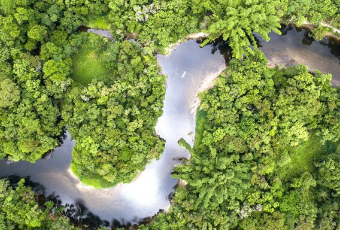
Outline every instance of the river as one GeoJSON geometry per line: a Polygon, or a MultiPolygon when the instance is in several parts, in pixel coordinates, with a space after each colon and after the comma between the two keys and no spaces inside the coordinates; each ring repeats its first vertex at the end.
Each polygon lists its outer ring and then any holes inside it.
{"type": "MultiPolygon", "coordinates": [[[[74,146],[74,142],[67,132],[60,147],[56,148],[49,157],[39,160],[34,164],[27,162],[20,162],[8,164],[6,160],[0,161],[0,177],[7,177],[13,175],[21,177],[29,177],[31,181],[40,184],[45,188],[44,194],[56,193],[64,204],[74,204],[81,212],[82,219],[90,216],[90,220],[105,220],[112,225],[124,225],[137,224],[145,218],[153,216],[161,210],[165,210],[170,206],[169,196],[174,190],[177,180],[171,177],[171,173],[175,165],[180,163],[176,158],[190,157],[188,151],[176,143],[182,137],[192,146],[195,129],[195,112],[199,102],[197,96],[198,92],[212,86],[212,82],[224,69],[230,59],[230,50],[225,42],[218,42],[201,48],[195,40],[188,40],[179,45],[167,56],[157,55],[158,62],[162,68],[163,73],[167,75],[166,90],[163,112],[155,128],[158,135],[166,140],[165,150],[161,158],[151,162],[136,180],[129,184],[121,184],[113,188],[105,189],[95,189],[91,187],[82,185],[78,179],[71,174],[69,170],[72,157],[71,153],[74,146]]],[[[332,84],[340,85],[340,46],[331,40],[325,39],[320,43],[306,37],[307,31],[297,29],[293,27],[287,27],[283,29],[284,35],[280,36],[270,33],[271,41],[267,44],[259,38],[258,43],[266,55],[269,61],[269,65],[283,64],[288,66],[299,63],[308,65],[311,69],[319,69],[325,72],[329,72],[334,75],[332,84]]]]}
{"type": "Polygon", "coordinates": [[[283,36],[274,35],[273,33],[270,34],[271,40],[267,43],[260,39],[259,40],[259,47],[265,54],[268,60],[268,64],[271,66],[275,66],[279,64],[283,64],[287,66],[299,64],[307,65],[311,71],[317,69],[325,73],[331,73],[333,77],[332,81],[332,85],[336,86],[340,85],[340,42],[330,38],[326,38],[319,42],[308,37],[308,31],[303,29],[298,29],[292,26],[283,26],[282,31],[283,36]]]}

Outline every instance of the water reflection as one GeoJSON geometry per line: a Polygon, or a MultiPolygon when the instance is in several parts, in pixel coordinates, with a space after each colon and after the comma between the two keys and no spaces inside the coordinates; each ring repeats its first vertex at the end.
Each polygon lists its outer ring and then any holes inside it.
{"type": "Polygon", "coordinates": [[[288,66],[299,64],[307,65],[312,72],[317,69],[325,73],[331,73],[333,77],[332,81],[332,85],[340,85],[340,43],[331,38],[326,38],[321,41],[316,41],[308,36],[309,31],[301,28],[299,29],[292,26],[283,26],[281,30],[284,37],[273,33],[270,34],[271,40],[267,43],[257,36],[258,44],[260,48],[265,54],[268,60],[268,65],[274,66],[281,64],[288,66]]]}
{"type": "MultiPolygon", "coordinates": [[[[195,113],[198,105],[197,92],[201,91],[210,86],[213,81],[229,62],[231,53],[228,43],[219,40],[202,48],[193,40],[181,44],[168,56],[158,55],[157,60],[162,67],[163,73],[168,75],[166,86],[166,94],[162,116],[159,120],[155,129],[160,136],[166,140],[165,150],[160,160],[154,160],[136,180],[129,184],[121,184],[111,189],[95,189],[81,184],[78,179],[74,177],[68,172],[72,158],[71,154],[74,144],[67,132],[62,145],[54,150],[53,154],[32,164],[28,162],[22,162],[7,164],[5,160],[0,161],[0,177],[7,177],[13,175],[20,177],[30,177],[30,182],[39,183],[32,186],[43,194],[51,195],[49,199],[55,199],[58,204],[67,204],[68,209],[65,213],[74,221],[92,226],[106,225],[117,226],[134,226],[141,222],[147,222],[161,210],[166,210],[169,206],[169,201],[177,181],[170,176],[174,166],[179,163],[179,159],[189,157],[188,151],[176,144],[180,138],[184,138],[192,146],[195,129],[195,113]]],[[[285,65],[304,64],[309,66],[311,70],[317,69],[334,74],[332,83],[339,85],[340,81],[339,61],[340,55],[340,47],[335,41],[328,39],[318,42],[308,38],[308,31],[301,29],[296,29],[292,27],[283,27],[283,36],[271,34],[271,41],[266,43],[258,37],[259,45],[267,57],[270,65],[284,64],[285,65]]]]}
{"type": "Polygon", "coordinates": [[[63,204],[67,204],[69,212],[67,214],[74,221],[85,223],[90,220],[97,224],[104,220],[109,221],[114,226],[132,226],[142,221],[147,221],[161,210],[165,210],[170,206],[169,196],[174,190],[177,180],[171,177],[171,173],[175,164],[179,163],[178,158],[189,157],[188,151],[177,144],[179,139],[183,138],[192,144],[195,130],[195,123],[194,118],[195,108],[198,104],[197,97],[197,91],[204,89],[201,87],[209,84],[225,67],[225,60],[216,47],[209,45],[202,48],[194,41],[187,41],[180,45],[168,56],[156,56],[162,68],[164,73],[168,75],[166,86],[167,88],[163,111],[163,115],[159,120],[155,129],[158,134],[166,140],[165,151],[160,159],[152,161],[135,181],[129,184],[121,184],[111,189],[95,189],[81,184],[78,179],[74,177],[68,172],[72,158],[71,154],[74,144],[67,132],[62,145],[54,150],[53,154],[49,157],[39,160],[34,164],[27,162],[19,162],[8,165],[5,160],[0,161],[0,177],[6,177],[12,175],[23,177],[30,176],[31,181],[39,183],[45,187],[44,194],[56,194],[63,204]]]}

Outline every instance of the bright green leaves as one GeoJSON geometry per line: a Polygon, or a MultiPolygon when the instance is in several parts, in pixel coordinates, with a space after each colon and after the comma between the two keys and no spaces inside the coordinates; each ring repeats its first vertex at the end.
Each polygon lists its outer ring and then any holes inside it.
{"type": "Polygon", "coordinates": [[[280,26],[279,22],[280,18],[276,9],[280,6],[280,1],[274,1],[263,0],[259,1],[233,1],[219,2],[215,8],[225,9],[223,11],[215,10],[213,9],[212,23],[208,27],[209,38],[203,42],[202,46],[222,36],[223,40],[227,41],[228,40],[233,51],[233,57],[240,60],[245,53],[253,53],[249,46],[252,45],[256,48],[256,42],[253,34],[256,33],[263,37],[267,42],[269,39],[268,34],[272,31],[280,34],[279,30],[280,26]]]}
{"type": "Polygon", "coordinates": [[[202,12],[194,14],[193,15],[192,8],[200,7],[190,1],[185,0],[171,1],[156,1],[150,2],[141,0],[143,1],[128,2],[120,1],[110,1],[109,6],[111,9],[108,16],[109,21],[111,22],[112,28],[115,32],[114,37],[121,38],[127,35],[139,40],[143,44],[152,49],[164,50],[169,44],[177,42],[180,39],[188,34],[193,32],[199,28],[199,20],[203,18],[202,12]]]}
{"type": "Polygon", "coordinates": [[[328,158],[320,162],[316,163],[316,167],[318,168],[319,176],[320,177],[318,183],[322,186],[331,190],[335,198],[340,196],[340,162],[338,154],[333,154],[328,158]]]}
{"type": "Polygon", "coordinates": [[[0,182],[0,229],[12,230],[17,229],[53,229],[57,230],[61,229],[76,230],[74,226],[70,225],[69,221],[65,218],[56,213],[50,213],[53,207],[53,203],[49,201],[44,203],[44,206],[39,205],[36,199],[36,194],[28,187],[24,186],[24,179],[20,180],[17,186],[14,189],[10,186],[8,181],[2,179],[0,182]]]}
{"type": "Polygon", "coordinates": [[[22,24],[30,19],[30,12],[29,10],[25,8],[20,7],[15,10],[17,11],[14,15],[15,18],[18,23],[18,24],[22,24]]]}
{"type": "Polygon", "coordinates": [[[18,52],[16,57],[13,61],[13,69],[11,78],[4,78],[0,83],[0,99],[1,97],[0,114],[1,119],[0,128],[0,151],[2,157],[8,156],[12,161],[25,160],[33,162],[40,158],[45,153],[53,149],[57,144],[56,136],[57,138],[61,131],[61,126],[58,121],[60,114],[59,109],[48,94],[46,88],[42,86],[41,82],[40,61],[38,57],[24,53],[18,52]]]}
{"type": "Polygon", "coordinates": [[[53,60],[48,60],[44,65],[43,70],[46,77],[55,82],[65,81],[70,72],[70,68],[68,64],[61,60],[57,61],[53,60]]]}
{"type": "Polygon", "coordinates": [[[20,91],[17,85],[10,79],[5,79],[0,82],[0,108],[6,108],[14,106],[20,99],[20,91]]]}
{"type": "Polygon", "coordinates": [[[0,183],[0,213],[4,214],[7,221],[16,225],[21,229],[26,228],[32,228],[41,227],[43,221],[47,216],[47,214],[50,210],[43,211],[39,208],[37,203],[34,199],[35,194],[28,188],[23,185],[24,181],[22,180],[19,182],[18,187],[14,190],[9,186],[7,181],[1,180],[0,183]]]}
{"type": "Polygon", "coordinates": [[[300,24],[306,20],[307,20],[314,24],[317,24],[321,22],[326,19],[332,18],[337,12],[338,14],[338,9],[336,3],[336,1],[328,0],[323,1],[317,0],[299,0],[297,1],[289,1],[288,14],[292,15],[294,20],[297,20],[298,24],[300,24]]]}
{"type": "Polygon", "coordinates": [[[13,10],[14,9],[16,4],[15,5],[15,1],[11,0],[1,0],[0,3],[1,8],[0,6],[1,13],[2,12],[7,15],[8,14],[10,14],[13,10]]]}
{"type": "MultiPolygon", "coordinates": [[[[175,168],[175,177],[183,180],[179,186],[185,183],[185,188],[178,188],[173,201],[173,208],[164,216],[160,216],[148,229],[153,229],[183,220],[184,228],[177,227],[173,229],[286,229],[303,228],[310,229],[316,224],[319,213],[317,199],[328,202],[331,192],[337,197],[340,186],[336,181],[339,177],[337,158],[327,160],[317,164],[319,171],[317,176],[313,175],[315,170],[304,169],[305,164],[312,164],[316,157],[328,154],[327,147],[313,149],[307,148],[302,149],[311,153],[304,153],[306,163],[294,162],[293,166],[291,161],[298,159],[292,153],[291,149],[307,140],[311,132],[318,133],[318,137],[311,140],[338,140],[339,128],[336,132],[330,125],[332,120],[339,122],[339,113],[335,112],[340,104],[338,91],[330,86],[330,75],[324,75],[317,71],[311,74],[305,66],[283,69],[272,69],[266,66],[266,61],[262,53],[255,49],[255,55],[249,55],[241,61],[233,60],[226,72],[226,76],[220,76],[214,87],[201,95],[200,109],[204,111],[204,116],[198,118],[198,131],[190,160],[175,168]],[[279,177],[280,171],[292,170],[289,166],[304,168],[293,176],[279,177]],[[313,192],[317,186],[322,186],[320,196],[313,192]],[[325,121],[325,117],[333,117],[325,121]]],[[[333,201],[324,209],[323,218],[337,218],[338,207],[333,201]]]]}
{"type": "Polygon", "coordinates": [[[116,58],[106,65],[105,75],[99,79],[94,78],[89,84],[75,86],[67,95],[66,102],[63,106],[63,117],[67,123],[72,137],[76,139],[76,144],[73,154],[72,171],[85,183],[98,187],[109,187],[121,182],[129,183],[151,159],[156,158],[163,152],[164,142],[154,134],[154,127],[158,118],[162,114],[163,101],[165,90],[165,77],[158,74],[158,68],[154,56],[145,54],[137,44],[127,41],[111,45],[91,34],[90,39],[98,41],[92,45],[103,55],[112,54],[116,58]],[[154,100],[148,100],[151,96],[154,100]]]}
{"type": "Polygon", "coordinates": [[[303,173],[300,178],[296,178],[294,182],[293,180],[292,186],[294,189],[287,191],[280,203],[280,210],[285,213],[292,215],[296,218],[300,216],[308,216],[314,221],[317,215],[317,209],[311,189],[313,187],[315,187],[316,183],[311,174],[307,173],[303,173]]]}
{"type": "Polygon", "coordinates": [[[53,58],[55,58],[61,55],[62,51],[62,48],[58,47],[55,43],[51,42],[46,42],[48,43],[43,44],[41,48],[41,57],[40,55],[41,60],[45,60],[43,61],[53,58]]]}
{"type": "Polygon", "coordinates": [[[4,16],[4,17],[0,15],[0,40],[5,44],[10,46],[14,44],[14,40],[20,35],[20,30],[18,25],[16,24],[14,19],[13,16],[4,16]]]}
{"type": "Polygon", "coordinates": [[[36,25],[32,27],[31,27],[29,31],[28,32],[28,37],[37,41],[42,41],[47,35],[47,31],[45,26],[36,25]]]}

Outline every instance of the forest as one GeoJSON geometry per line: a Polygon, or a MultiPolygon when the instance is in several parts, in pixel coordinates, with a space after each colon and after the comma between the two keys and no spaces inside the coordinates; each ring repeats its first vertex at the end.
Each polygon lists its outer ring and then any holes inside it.
{"type": "Polygon", "coordinates": [[[339,123],[339,90],[330,86],[331,76],[318,72],[311,74],[305,66],[272,69],[266,66],[266,58],[257,51],[241,61],[234,60],[212,89],[201,95],[200,115],[194,147],[190,150],[191,159],[175,169],[176,178],[187,181],[186,187],[178,187],[169,212],[158,216],[151,226],[145,226],[141,229],[287,229],[337,229],[339,225],[339,212],[337,191],[339,187],[338,159],[339,123]]]}
{"type": "Polygon", "coordinates": [[[67,229],[68,230],[76,230],[78,229],[71,224],[67,218],[62,215],[63,207],[54,207],[54,202],[47,202],[41,205],[36,199],[36,194],[28,187],[24,185],[25,181],[24,179],[20,180],[16,187],[17,188],[12,188],[8,180],[2,179],[0,182],[0,229],[6,229],[10,230],[21,229],[30,229],[53,230],[67,229]],[[51,213],[52,208],[57,208],[52,215],[51,213]]]}
{"type": "MultiPolygon", "coordinates": [[[[317,71],[311,72],[304,66],[285,68],[268,68],[265,57],[257,48],[255,34],[269,42],[269,32],[280,33],[281,24],[311,25],[310,35],[319,40],[329,33],[340,36],[333,28],[340,28],[340,0],[218,0],[131,0],[0,0],[0,159],[35,162],[60,144],[63,131],[67,129],[76,142],[71,167],[73,173],[85,184],[99,188],[112,187],[120,183],[129,183],[154,159],[159,159],[166,143],[153,130],[162,112],[167,77],[162,73],[154,55],[167,52],[167,48],[192,33],[203,32],[209,35],[200,46],[204,46],[220,38],[227,42],[232,50],[233,60],[212,89],[202,94],[197,117],[195,144],[190,150],[191,158],[175,168],[174,177],[187,182],[186,187],[177,187],[170,211],[158,215],[150,225],[141,225],[141,229],[340,229],[338,197],[340,193],[339,124],[339,89],[330,86],[331,76],[317,71]],[[81,31],[83,26],[110,30],[113,40],[81,31]]],[[[40,205],[33,191],[22,182],[11,186],[7,180],[0,180],[0,229],[76,229],[70,222],[53,208],[53,201],[40,205]]]]}

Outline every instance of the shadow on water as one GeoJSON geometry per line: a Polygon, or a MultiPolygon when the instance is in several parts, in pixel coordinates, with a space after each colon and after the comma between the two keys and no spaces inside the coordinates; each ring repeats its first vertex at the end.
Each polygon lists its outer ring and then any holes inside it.
{"type": "Polygon", "coordinates": [[[123,228],[129,230],[133,230],[138,229],[140,225],[146,225],[151,223],[160,213],[164,213],[164,210],[160,209],[159,212],[152,216],[141,219],[137,217],[136,216],[133,220],[133,225],[131,222],[127,221],[123,220],[125,219],[117,220],[113,219],[111,223],[111,229],[114,230],[118,228],[123,228]],[[136,224],[137,223],[139,224],[136,224]]]}
{"type": "MultiPolygon", "coordinates": [[[[229,66],[229,64],[232,58],[232,50],[229,45],[229,42],[227,42],[223,41],[222,37],[221,37],[216,40],[210,43],[208,43],[211,48],[211,54],[215,54],[218,52],[224,57],[226,66],[229,66]]],[[[201,39],[201,38],[196,40],[197,44],[202,44],[203,42],[206,38],[201,39]]]]}
{"type": "Polygon", "coordinates": [[[280,30],[282,32],[282,36],[287,35],[289,31],[292,31],[294,34],[294,30],[298,33],[304,34],[302,39],[301,42],[302,45],[311,46],[314,42],[327,47],[330,49],[330,53],[339,59],[340,59],[340,41],[337,39],[333,37],[326,37],[320,41],[315,40],[312,36],[311,32],[307,28],[303,27],[295,27],[291,25],[280,25],[282,26],[280,30]]]}
{"type": "Polygon", "coordinates": [[[30,180],[30,176],[25,177],[23,178],[17,175],[10,175],[12,176],[5,177],[1,177],[0,179],[7,179],[12,187],[17,187],[19,182],[21,179],[25,179],[25,181],[24,185],[27,186],[31,187],[34,192],[38,195],[45,194],[45,187],[42,185],[38,183],[36,183],[30,180]]]}
{"type": "Polygon", "coordinates": [[[74,204],[69,204],[65,205],[66,209],[65,207],[64,215],[68,217],[71,221],[77,225],[82,226],[88,226],[88,228],[97,229],[95,228],[103,227],[107,227],[111,224],[108,221],[102,220],[96,215],[89,211],[87,207],[84,205],[84,201],[80,199],[76,200],[74,204]]]}
{"type": "Polygon", "coordinates": [[[47,196],[45,192],[46,190],[44,186],[38,183],[33,182],[29,177],[22,178],[16,175],[12,175],[7,178],[11,186],[15,188],[18,184],[21,179],[25,179],[24,185],[31,187],[36,194],[36,198],[40,206],[44,206],[45,202],[52,201],[54,205],[53,206],[52,211],[58,210],[62,210],[61,213],[64,216],[70,219],[71,222],[77,226],[81,227],[83,229],[97,229],[101,227],[109,227],[110,225],[109,221],[102,220],[96,215],[89,211],[87,207],[84,205],[84,201],[80,199],[76,200],[73,204],[68,204],[64,205],[59,195],[53,193],[47,196]]]}
{"type": "MultiPolygon", "coordinates": [[[[282,25],[281,30],[282,35],[275,34],[273,32],[269,34],[270,40],[269,42],[265,42],[260,36],[255,34],[257,45],[264,53],[268,60],[268,65],[273,67],[278,65],[282,65],[287,67],[301,64],[308,66],[310,71],[319,70],[324,73],[330,73],[333,77],[331,82],[333,86],[340,86],[340,41],[331,37],[326,37],[321,41],[317,41],[310,36],[310,32],[305,28],[297,28],[291,25],[282,25]]],[[[226,42],[219,40],[219,44],[215,44],[216,47],[227,46],[226,42]]]]}
{"type": "MultiPolygon", "coordinates": [[[[61,132],[59,136],[57,137],[58,145],[56,148],[61,147],[64,143],[65,139],[66,141],[67,135],[67,127],[63,127],[61,132]]],[[[40,159],[47,159],[51,158],[54,152],[54,149],[44,154],[43,155],[40,159]]]]}
{"type": "MultiPolygon", "coordinates": [[[[101,227],[105,227],[113,229],[119,228],[132,229],[137,229],[140,224],[147,224],[151,222],[159,213],[165,211],[161,209],[157,213],[150,217],[142,218],[137,216],[131,217],[130,216],[128,220],[124,218],[118,219],[112,219],[111,222],[102,219],[97,215],[90,211],[86,205],[84,199],[74,199],[71,203],[67,203],[63,202],[63,198],[59,195],[54,192],[50,193],[46,191],[46,188],[42,184],[34,182],[30,178],[30,176],[22,177],[18,175],[10,175],[5,177],[0,178],[1,179],[5,178],[9,180],[11,186],[16,187],[21,179],[25,179],[25,185],[31,187],[36,194],[36,198],[40,206],[44,206],[45,202],[52,201],[54,205],[52,211],[60,210],[59,213],[68,218],[75,226],[79,226],[83,229],[88,230],[97,229],[101,227]]],[[[172,198],[174,193],[172,193],[167,196],[163,199],[169,200],[172,198]]]]}

